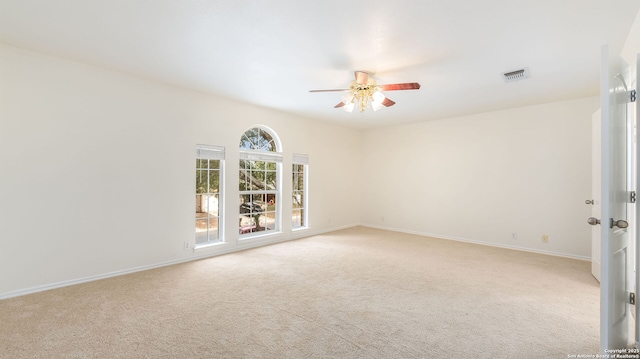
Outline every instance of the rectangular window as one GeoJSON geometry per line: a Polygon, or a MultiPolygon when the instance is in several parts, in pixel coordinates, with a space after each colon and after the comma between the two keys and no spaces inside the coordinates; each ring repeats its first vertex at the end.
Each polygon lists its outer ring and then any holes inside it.
{"type": "Polygon", "coordinates": [[[307,220],[307,183],[308,161],[308,155],[294,154],[293,158],[292,173],[292,229],[299,229],[308,227],[307,220]]]}
{"type": "Polygon", "coordinates": [[[260,234],[265,233],[272,232],[278,229],[277,219],[278,183],[278,178],[277,173],[278,163],[274,161],[267,156],[260,158],[253,156],[241,155],[239,170],[239,188],[240,198],[239,221],[239,233],[242,235],[248,235],[252,233],[260,234]]]}
{"type": "Polygon", "coordinates": [[[222,205],[222,176],[225,152],[223,147],[198,145],[196,152],[196,184],[195,243],[196,247],[211,244],[222,242],[222,215],[221,211],[222,205]]]}

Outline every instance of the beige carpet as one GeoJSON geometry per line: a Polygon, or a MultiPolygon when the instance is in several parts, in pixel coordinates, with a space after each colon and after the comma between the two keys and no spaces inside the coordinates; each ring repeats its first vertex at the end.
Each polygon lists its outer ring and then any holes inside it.
{"type": "Polygon", "coordinates": [[[212,258],[0,301],[0,357],[5,358],[567,358],[569,354],[597,354],[599,347],[599,286],[590,274],[590,262],[442,240],[361,227],[356,227],[328,234],[212,258]]]}

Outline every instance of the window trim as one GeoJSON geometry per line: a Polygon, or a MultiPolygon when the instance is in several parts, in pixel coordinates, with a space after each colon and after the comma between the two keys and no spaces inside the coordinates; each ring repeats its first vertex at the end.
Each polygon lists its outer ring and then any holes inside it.
{"type": "MultiPolygon", "coordinates": [[[[282,206],[281,202],[283,197],[282,186],[282,175],[283,171],[282,164],[283,160],[282,147],[280,140],[276,133],[268,127],[261,125],[254,125],[244,131],[240,137],[241,140],[239,148],[239,160],[273,162],[276,164],[276,189],[260,191],[260,193],[269,194],[274,194],[275,198],[275,227],[273,231],[263,231],[244,233],[239,233],[239,241],[244,241],[261,237],[266,237],[276,235],[282,233],[282,206]],[[241,147],[243,137],[248,132],[257,129],[268,134],[273,142],[275,151],[271,151],[256,149],[249,149],[241,147]]],[[[256,193],[251,191],[244,190],[238,192],[239,196],[256,193]]],[[[238,208],[238,216],[240,219],[240,214],[238,208]]],[[[239,166],[239,171],[243,170],[239,166]]],[[[239,203],[242,204],[242,199],[239,203]]]]}
{"type": "Polygon", "coordinates": [[[212,145],[196,144],[196,159],[220,160],[219,174],[218,203],[218,213],[217,217],[218,221],[218,241],[214,242],[209,241],[199,244],[195,241],[195,233],[194,236],[194,243],[193,248],[196,250],[208,247],[221,245],[227,243],[226,241],[224,220],[225,216],[225,183],[224,179],[225,175],[225,155],[226,157],[225,147],[212,145]]]}
{"type": "MultiPolygon", "coordinates": [[[[304,166],[303,179],[303,199],[302,208],[303,210],[302,221],[304,225],[299,227],[293,227],[293,221],[291,227],[292,231],[298,231],[303,230],[311,228],[308,221],[309,218],[308,213],[309,212],[308,205],[308,195],[309,191],[308,187],[309,165],[309,156],[305,154],[301,154],[293,153],[292,165],[300,165],[304,166]]],[[[292,182],[292,195],[295,190],[292,182]]],[[[293,200],[292,203],[292,213],[293,215],[293,200]]]]}

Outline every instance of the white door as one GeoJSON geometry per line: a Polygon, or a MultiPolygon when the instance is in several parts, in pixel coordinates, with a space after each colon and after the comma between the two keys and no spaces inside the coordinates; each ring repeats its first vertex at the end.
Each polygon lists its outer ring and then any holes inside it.
{"type": "Polygon", "coordinates": [[[627,114],[626,85],[628,74],[628,67],[620,58],[609,55],[608,46],[602,48],[601,91],[602,133],[601,226],[601,334],[601,352],[606,355],[605,349],[626,349],[633,341],[630,334],[631,316],[627,283],[629,249],[628,244],[629,238],[626,226],[629,222],[627,211],[629,192],[627,182],[627,114]]]}
{"type": "MultiPolygon", "coordinates": [[[[592,194],[591,199],[586,199],[586,204],[591,205],[591,216],[598,219],[602,218],[601,215],[601,130],[601,110],[597,110],[592,117],[592,194]]],[[[601,279],[601,228],[598,226],[591,226],[592,252],[592,274],[600,283],[601,279]]]]}

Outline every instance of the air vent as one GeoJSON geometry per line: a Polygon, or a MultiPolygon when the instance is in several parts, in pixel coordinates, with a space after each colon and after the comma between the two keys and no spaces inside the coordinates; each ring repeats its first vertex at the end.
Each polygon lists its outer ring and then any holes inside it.
{"type": "Polygon", "coordinates": [[[502,74],[505,82],[512,82],[517,81],[528,78],[529,76],[529,72],[527,67],[523,69],[507,72],[502,74]]]}

